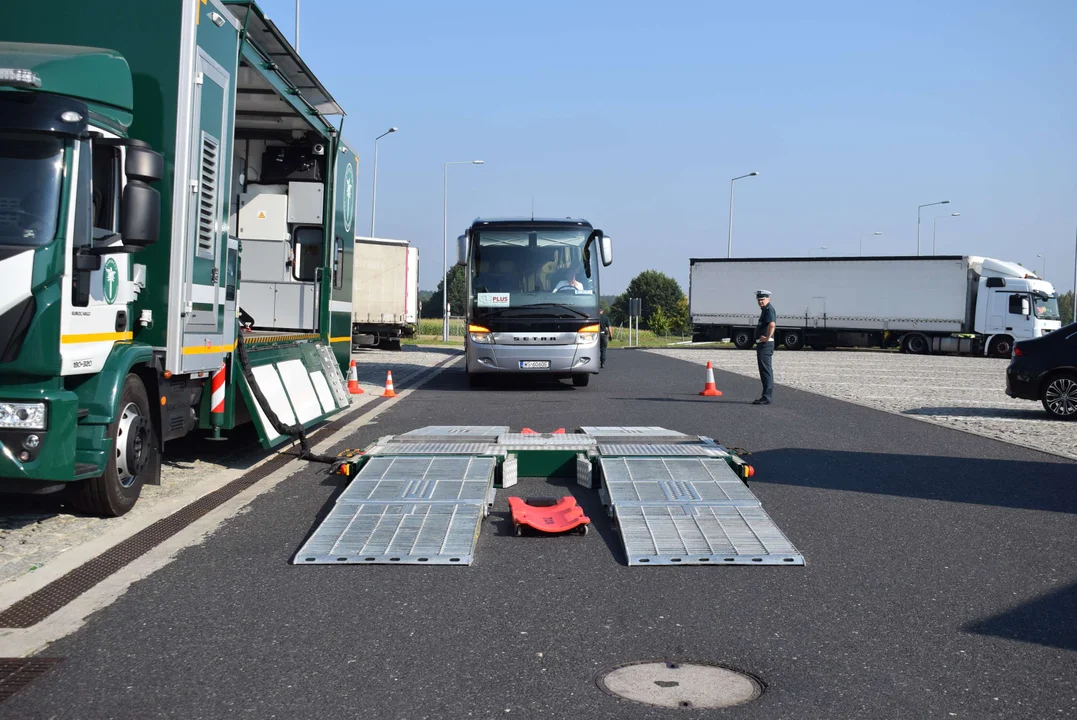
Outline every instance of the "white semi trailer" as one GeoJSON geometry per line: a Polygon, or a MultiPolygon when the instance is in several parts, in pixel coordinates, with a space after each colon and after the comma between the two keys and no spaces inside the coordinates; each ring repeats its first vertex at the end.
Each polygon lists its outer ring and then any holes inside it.
{"type": "Polygon", "coordinates": [[[690,310],[695,341],[731,339],[737,348],[752,348],[758,312],[755,289],[770,289],[778,315],[776,340],[787,349],[845,347],[897,347],[909,353],[953,353],[1010,357],[1014,342],[1041,336],[1061,326],[1056,294],[1052,285],[1016,263],[975,256],[936,256],[928,257],[885,257],[694,259],[690,261],[690,310]]]}
{"type": "Polygon", "coordinates": [[[367,237],[355,237],[352,308],[352,348],[375,347],[399,350],[401,340],[416,336],[419,318],[418,283],[418,249],[410,246],[409,241],[367,237]]]}

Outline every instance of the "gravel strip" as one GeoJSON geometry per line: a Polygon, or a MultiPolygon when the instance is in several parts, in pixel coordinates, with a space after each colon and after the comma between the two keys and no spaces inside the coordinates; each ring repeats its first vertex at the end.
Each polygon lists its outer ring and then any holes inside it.
{"type": "MultiPolygon", "coordinates": [[[[250,467],[274,452],[262,449],[252,425],[225,432],[227,442],[208,442],[196,434],[167,444],[160,486],[143,486],[138,503],[129,513],[119,518],[99,518],[73,514],[54,496],[33,497],[29,496],[1,495],[4,509],[0,514],[0,584],[34,570],[71,548],[107,533],[133,526],[163,504],[202,485],[211,486],[215,474],[224,470],[250,467]]],[[[460,352],[452,348],[406,346],[400,351],[364,350],[354,353],[362,395],[353,396],[353,409],[371,402],[383,393],[387,372],[392,371],[395,391],[407,389],[409,381],[419,373],[460,352]]]]}
{"type": "MultiPolygon", "coordinates": [[[[821,351],[777,351],[774,361],[775,383],[803,390],[1077,460],[1077,423],[1052,420],[1037,402],[1012,399],[1005,395],[1005,373],[1008,361],[999,359],[947,356],[918,356],[887,352],[833,350],[821,351]]],[[[704,366],[709,360],[717,370],[758,378],[755,352],[700,347],[696,348],[647,350],[704,366]]],[[[781,404],[781,391],[778,387],[774,402],[781,404]]],[[[704,375],[700,370],[701,388],[704,375]]]]}

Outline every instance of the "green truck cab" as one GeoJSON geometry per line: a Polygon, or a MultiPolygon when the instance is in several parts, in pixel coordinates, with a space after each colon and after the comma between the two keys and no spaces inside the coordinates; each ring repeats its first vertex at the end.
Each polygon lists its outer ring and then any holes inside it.
{"type": "Polygon", "coordinates": [[[8,12],[0,32],[0,361],[0,492],[66,492],[75,509],[115,517],[133,508],[144,483],[158,483],[164,444],[197,430],[216,435],[252,420],[265,447],[272,447],[349,406],[342,371],[349,359],[357,158],[340,136],[344,113],[271,21],[249,0],[115,0],[104,6],[71,0],[23,5],[8,12]]]}

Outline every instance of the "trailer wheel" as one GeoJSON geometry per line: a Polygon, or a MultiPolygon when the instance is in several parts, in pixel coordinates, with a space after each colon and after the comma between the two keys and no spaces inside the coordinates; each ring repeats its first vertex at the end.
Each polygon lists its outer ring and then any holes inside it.
{"type": "Polygon", "coordinates": [[[1069,373],[1061,373],[1050,378],[1043,388],[1041,399],[1044,409],[1055,418],[1070,420],[1077,420],[1077,376],[1069,373]]]}
{"type": "Polygon", "coordinates": [[[145,479],[156,474],[155,464],[160,463],[156,437],[150,415],[148,398],[142,381],[134,374],[128,374],[124,381],[117,417],[106,429],[112,446],[103,476],[80,481],[68,488],[68,499],[77,511],[114,518],[123,515],[133,508],[139,496],[145,479]]]}
{"type": "Polygon", "coordinates": [[[783,337],[783,346],[789,350],[798,350],[802,348],[804,344],[802,334],[798,331],[788,331],[783,337]]]}
{"type": "Polygon", "coordinates": [[[905,340],[905,352],[912,354],[927,354],[929,350],[929,344],[927,338],[920,334],[911,334],[905,340]]]}
{"type": "Polygon", "coordinates": [[[1005,335],[1000,335],[991,339],[988,353],[990,356],[998,358],[1009,358],[1013,350],[1013,339],[1005,335]]]}
{"type": "Polygon", "coordinates": [[[588,386],[590,378],[590,374],[584,373],[579,373],[572,376],[572,382],[573,386],[578,387],[584,387],[588,386]]]}
{"type": "Polygon", "coordinates": [[[734,331],[732,339],[734,346],[738,349],[746,350],[751,348],[754,339],[750,331],[746,329],[739,329],[734,331]]]}

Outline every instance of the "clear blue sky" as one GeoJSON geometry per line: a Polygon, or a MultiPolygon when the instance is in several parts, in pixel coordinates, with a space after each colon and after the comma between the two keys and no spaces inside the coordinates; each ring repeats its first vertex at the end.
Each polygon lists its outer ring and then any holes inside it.
{"type": "MultiPolygon", "coordinates": [[[[947,198],[952,204],[923,209],[922,246],[930,254],[933,216],[961,212],[961,217],[937,221],[939,254],[982,254],[1041,267],[1037,254],[1047,255],[1047,276],[1061,292],[1073,287],[1077,192],[1077,1],[863,2],[774,3],[548,0],[542,2],[301,0],[300,49],[312,68],[348,112],[343,134],[361,156],[359,230],[369,232],[373,139],[392,125],[401,130],[379,142],[377,236],[411,239],[420,249],[421,287],[434,288],[442,266],[442,168],[445,161],[483,159],[486,165],[449,167],[450,263],[456,237],[474,217],[530,214],[532,199],[538,215],[584,217],[614,237],[616,262],[604,276],[603,292],[620,292],[635,274],[648,268],[667,272],[687,290],[688,258],[726,255],[729,179],[757,169],[761,176],[736,181],[733,256],[806,255],[811,248],[829,246],[816,254],[855,254],[861,233],[883,232],[864,239],[865,254],[915,254],[917,205],[947,198]]],[[[290,39],[294,36],[294,0],[263,0],[264,8],[290,39]]]]}

